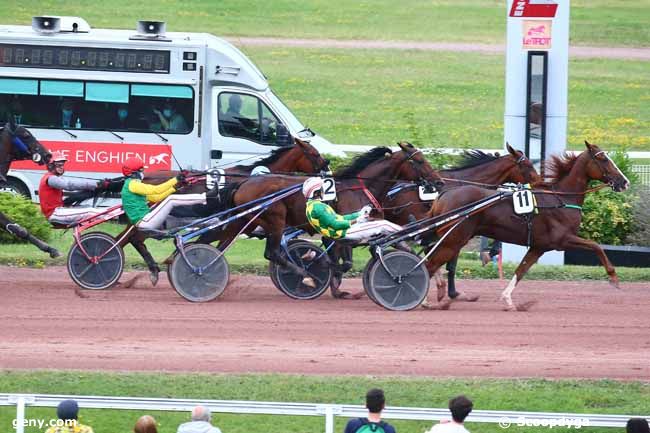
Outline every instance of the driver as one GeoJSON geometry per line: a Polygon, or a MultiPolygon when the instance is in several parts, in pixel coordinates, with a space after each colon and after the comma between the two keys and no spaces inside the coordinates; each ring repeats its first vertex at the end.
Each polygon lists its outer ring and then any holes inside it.
{"type": "Polygon", "coordinates": [[[65,164],[67,160],[62,151],[54,151],[47,165],[47,172],[42,178],[39,185],[40,208],[43,214],[51,224],[70,225],[88,217],[95,215],[104,211],[105,209],[90,207],[64,207],[63,196],[63,191],[99,191],[108,189],[110,185],[110,181],[106,179],[98,181],[89,179],[63,177],[65,170],[65,164]]]}
{"type": "Polygon", "coordinates": [[[183,206],[199,204],[206,205],[206,194],[174,194],[179,188],[186,185],[185,177],[182,173],[158,185],[151,185],[142,182],[145,167],[143,161],[138,158],[128,158],[123,164],[122,172],[127,178],[122,189],[122,198],[123,208],[130,222],[140,230],[153,237],[165,237],[167,233],[159,230],[175,206],[183,206]],[[147,203],[161,203],[150,209],[147,203]]]}
{"type": "Polygon", "coordinates": [[[335,239],[344,239],[364,241],[378,235],[393,233],[402,229],[402,227],[389,221],[381,219],[375,220],[368,219],[373,207],[367,205],[357,212],[345,215],[339,215],[327,204],[322,201],[322,192],[323,180],[319,177],[310,177],[303,184],[302,192],[307,200],[306,209],[306,215],[309,222],[319,233],[328,238],[335,239]]]}

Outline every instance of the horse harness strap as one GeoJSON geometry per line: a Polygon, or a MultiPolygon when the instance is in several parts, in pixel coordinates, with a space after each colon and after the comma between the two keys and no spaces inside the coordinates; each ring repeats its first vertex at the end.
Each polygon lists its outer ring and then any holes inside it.
{"type": "Polygon", "coordinates": [[[365,185],[362,178],[358,177],[360,188],[368,198],[374,207],[378,210],[383,211],[383,209],[381,205],[374,195],[372,193],[365,185]]]}

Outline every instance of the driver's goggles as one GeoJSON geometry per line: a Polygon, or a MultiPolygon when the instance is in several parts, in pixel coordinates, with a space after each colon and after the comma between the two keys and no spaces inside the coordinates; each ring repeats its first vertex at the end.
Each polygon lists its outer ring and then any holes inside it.
{"type": "Polygon", "coordinates": [[[61,168],[63,168],[65,164],[65,161],[58,161],[53,163],[54,167],[61,168]]]}

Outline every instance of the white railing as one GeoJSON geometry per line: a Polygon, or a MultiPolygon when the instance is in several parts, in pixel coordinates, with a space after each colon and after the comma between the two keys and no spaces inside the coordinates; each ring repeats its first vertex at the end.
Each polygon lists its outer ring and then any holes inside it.
{"type": "MultiPolygon", "coordinates": [[[[193,407],[200,404],[209,407],[211,411],[217,413],[307,416],[318,416],[325,417],[325,433],[334,433],[334,417],[350,418],[367,416],[367,411],[363,406],[353,405],[271,402],[179,399],[116,397],[24,394],[0,394],[0,406],[16,406],[16,433],[24,433],[25,410],[27,406],[34,407],[56,407],[62,400],[75,399],[81,408],[156,411],[190,412],[193,407]]],[[[563,413],[474,410],[467,419],[468,422],[493,423],[516,426],[525,420],[533,425],[550,425],[561,426],[560,422],[580,422],[582,427],[624,427],[631,416],[626,415],[577,414],[563,413]]],[[[386,419],[436,421],[450,418],[449,410],[445,409],[394,407],[388,406],[381,415],[386,419]]]]}
{"type": "Polygon", "coordinates": [[[634,165],[631,167],[632,171],[638,175],[641,184],[643,185],[650,186],[650,165],[634,165]]]}

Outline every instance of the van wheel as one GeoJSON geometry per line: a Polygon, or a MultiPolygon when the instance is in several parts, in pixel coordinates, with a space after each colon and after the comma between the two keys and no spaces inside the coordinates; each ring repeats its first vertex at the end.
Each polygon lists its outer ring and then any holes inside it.
{"type": "Polygon", "coordinates": [[[8,178],[6,183],[0,186],[0,192],[8,192],[17,195],[21,195],[26,198],[31,200],[31,195],[29,190],[25,184],[21,181],[14,178],[8,178]]]}

